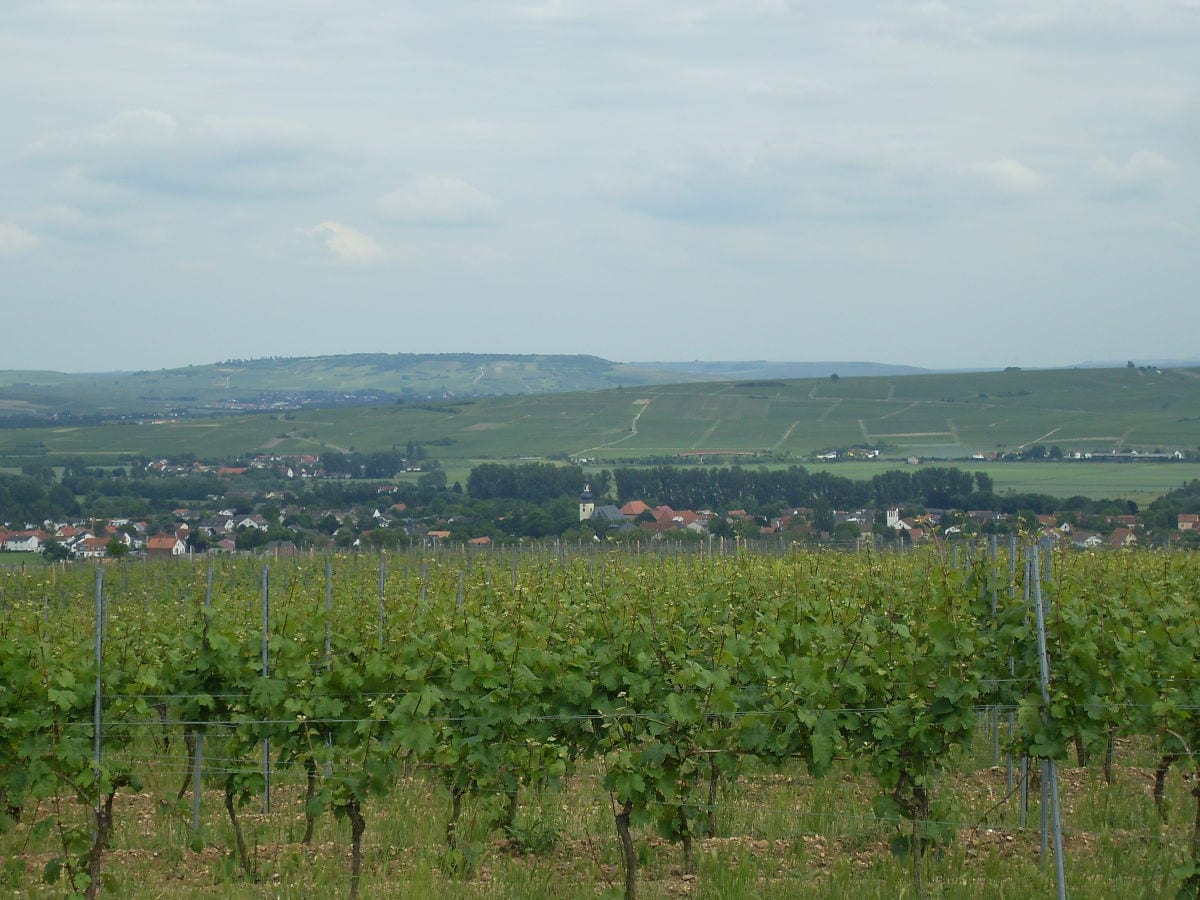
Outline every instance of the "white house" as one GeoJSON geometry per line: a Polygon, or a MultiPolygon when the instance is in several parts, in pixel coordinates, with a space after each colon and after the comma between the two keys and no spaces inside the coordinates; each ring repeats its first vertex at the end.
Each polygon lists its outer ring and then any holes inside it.
{"type": "Polygon", "coordinates": [[[11,532],[5,541],[4,549],[15,552],[39,552],[42,548],[44,534],[36,531],[11,532]]]}

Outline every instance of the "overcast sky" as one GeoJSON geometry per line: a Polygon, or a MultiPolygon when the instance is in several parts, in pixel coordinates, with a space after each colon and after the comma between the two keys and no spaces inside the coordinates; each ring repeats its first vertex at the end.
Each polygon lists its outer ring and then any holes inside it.
{"type": "Polygon", "coordinates": [[[835,2],[827,0],[510,0],[5,0],[0,40],[0,368],[91,370],[161,368],[233,358],[363,352],[591,353],[619,361],[708,359],[869,360],[939,367],[1073,364],[1087,359],[1200,357],[1200,0],[1006,0],[1002,2],[835,2]]]}

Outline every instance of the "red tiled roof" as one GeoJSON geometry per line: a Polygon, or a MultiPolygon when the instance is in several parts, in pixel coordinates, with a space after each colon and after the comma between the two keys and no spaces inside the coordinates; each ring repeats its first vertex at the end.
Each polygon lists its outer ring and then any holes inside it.
{"type": "Polygon", "coordinates": [[[668,524],[672,522],[675,516],[675,511],[668,506],[663,505],[655,508],[651,511],[656,522],[668,524]]]}

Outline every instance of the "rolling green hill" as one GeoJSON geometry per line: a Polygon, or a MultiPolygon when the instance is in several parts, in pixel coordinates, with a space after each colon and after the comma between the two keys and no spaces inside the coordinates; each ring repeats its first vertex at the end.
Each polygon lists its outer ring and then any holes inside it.
{"type": "Polygon", "coordinates": [[[78,374],[51,372],[0,372],[0,414],[62,414],[105,417],[173,411],[208,412],[253,408],[353,405],[463,396],[556,392],[595,389],[629,383],[678,381],[679,377],[587,356],[517,356],[464,354],[361,354],[281,359],[232,360],[216,364],[155,371],[78,374]]]}
{"type": "Polygon", "coordinates": [[[288,409],[356,405],[381,405],[400,399],[411,401],[518,394],[535,394],[593,390],[626,385],[722,380],[734,378],[827,375],[835,370],[848,374],[904,374],[922,370],[871,363],[772,363],[768,362],[688,363],[618,363],[588,355],[377,354],[243,360],[154,371],[76,374],[47,371],[0,371],[0,417],[114,417],[183,411],[211,413],[243,409],[288,409]]]}
{"type": "Polygon", "coordinates": [[[122,455],[217,457],[248,453],[318,453],[324,449],[387,449],[413,440],[429,445],[434,456],[447,460],[508,459],[565,455],[612,461],[682,454],[768,454],[776,460],[797,460],[822,449],[864,444],[884,447],[884,456],[954,458],[1012,450],[1037,443],[1059,446],[1063,451],[1194,450],[1200,445],[1200,370],[1076,369],[1045,371],[679,384],[530,396],[508,396],[425,405],[397,404],[181,419],[171,422],[0,429],[0,454],[10,459],[81,455],[106,461],[122,455]]]}

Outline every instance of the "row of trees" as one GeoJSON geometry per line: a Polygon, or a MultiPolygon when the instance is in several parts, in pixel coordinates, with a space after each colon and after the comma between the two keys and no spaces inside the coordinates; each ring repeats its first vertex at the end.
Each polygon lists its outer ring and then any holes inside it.
{"type": "Polygon", "coordinates": [[[618,469],[615,474],[618,495],[621,500],[638,499],[682,509],[707,507],[719,509],[742,508],[753,511],[767,505],[782,503],[791,506],[813,506],[823,503],[838,508],[892,505],[918,505],[942,508],[989,508],[994,499],[991,478],[982,472],[974,474],[953,468],[931,467],[909,472],[893,469],[864,482],[822,472],[812,473],[800,465],[781,470],[730,468],[686,469],[669,466],[658,466],[643,469],[618,469]]]}
{"type": "MultiPolygon", "coordinates": [[[[467,492],[472,498],[480,500],[515,499],[536,503],[569,496],[578,496],[586,480],[583,470],[577,466],[561,466],[548,463],[536,463],[521,465],[509,465],[485,463],[472,469],[467,484],[467,492]]],[[[590,482],[595,497],[602,497],[608,493],[611,483],[611,474],[606,470],[591,477],[590,482]]]]}
{"type": "Polygon", "coordinates": [[[421,445],[410,440],[404,450],[394,447],[390,450],[369,452],[352,451],[344,453],[332,451],[322,453],[321,460],[322,467],[327,475],[341,475],[353,478],[390,478],[414,463],[428,459],[428,451],[421,445]]]}
{"type": "Polygon", "coordinates": [[[1200,514],[1200,479],[1195,479],[1153,501],[1141,515],[1144,524],[1150,527],[1168,529],[1176,527],[1177,517],[1181,514],[1200,514]]]}
{"type": "Polygon", "coordinates": [[[63,485],[43,482],[39,479],[23,476],[0,474],[0,522],[38,522],[78,515],[81,510],[73,491],[63,485]]]}

